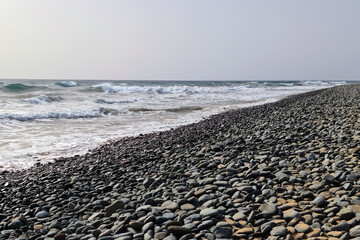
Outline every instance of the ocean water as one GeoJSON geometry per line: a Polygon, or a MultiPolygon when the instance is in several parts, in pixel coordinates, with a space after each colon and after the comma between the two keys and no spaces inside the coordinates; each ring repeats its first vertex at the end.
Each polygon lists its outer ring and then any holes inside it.
{"type": "Polygon", "coordinates": [[[259,82],[232,82],[216,81],[212,82],[204,81],[193,82],[177,81],[65,81],[43,80],[0,80],[0,170],[10,170],[28,168],[38,162],[44,163],[58,157],[70,156],[83,153],[111,139],[156,131],[166,130],[178,126],[196,122],[213,114],[233,108],[238,108],[272,102],[293,94],[345,84],[347,82],[315,81],[259,82]]]}

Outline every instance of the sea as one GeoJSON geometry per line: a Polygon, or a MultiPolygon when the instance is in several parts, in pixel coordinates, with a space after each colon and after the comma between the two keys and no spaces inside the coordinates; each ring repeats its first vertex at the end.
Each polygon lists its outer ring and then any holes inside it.
{"type": "Polygon", "coordinates": [[[115,140],[125,136],[133,136],[158,131],[162,131],[199,121],[213,114],[236,108],[242,108],[276,101],[290,95],[339,85],[348,84],[344,81],[192,81],[140,81],[48,80],[12,80],[2,79],[0,83],[0,171],[23,169],[28,168],[37,163],[41,164],[52,161],[56,158],[83,154],[92,149],[111,140],[115,140]]]}

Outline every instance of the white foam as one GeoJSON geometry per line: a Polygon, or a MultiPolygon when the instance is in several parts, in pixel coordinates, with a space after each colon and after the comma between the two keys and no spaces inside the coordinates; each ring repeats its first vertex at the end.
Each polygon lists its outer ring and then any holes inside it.
{"type": "Polygon", "coordinates": [[[110,100],[101,98],[99,99],[95,99],[94,101],[95,103],[108,104],[113,104],[128,103],[132,103],[137,101],[137,99],[133,99],[121,100],[110,100]]]}
{"type": "Polygon", "coordinates": [[[235,86],[231,85],[227,86],[220,86],[214,87],[208,86],[205,87],[199,86],[177,85],[164,87],[165,86],[121,86],[115,85],[108,83],[97,85],[92,86],[96,88],[101,88],[104,92],[111,93],[151,93],[166,94],[189,93],[195,94],[216,93],[225,93],[230,92],[243,91],[248,88],[245,86],[235,86]]]}
{"type": "Polygon", "coordinates": [[[0,119],[7,120],[28,121],[30,121],[42,119],[70,119],[89,118],[98,117],[102,115],[102,113],[100,110],[96,109],[97,110],[82,110],[84,111],[79,110],[64,112],[54,112],[40,113],[30,114],[32,113],[25,114],[27,113],[23,114],[10,113],[0,114],[0,119]]]}
{"type": "Polygon", "coordinates": [[[75,87],[79,85],[75,82],[73,81],[61,81],[63,82],[59,82],[58,84],[64,87],[75,87]]]}

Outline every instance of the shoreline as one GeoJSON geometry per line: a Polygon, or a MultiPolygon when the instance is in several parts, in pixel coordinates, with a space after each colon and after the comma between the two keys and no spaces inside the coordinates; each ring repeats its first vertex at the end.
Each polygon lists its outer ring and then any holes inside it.
{"type": "MultiPolygon", "coordinates": [[[[275,105],[279,102],[285,101],[289,98],[296,97],[318,92],[327,89],[331,89],[337,86],[333,86],[328,88],[308,91],[306,92],[289,95],[282,98],[273,102],[266,103],[262,103],[246,107],[230,108],[208,116],[195,121],[190,123],[183,124],[176,126],[163,130],[156,130],[148,132],[138,133],[133,135],[131,134],[126,135],[109,139],[102,142],[96,146],[92,148],[87,148],[86,152],[79,154],[74,154],[70,156],[62,157],[57,157],[52,159],[46,160],[46,162],[41,161],[32,165],[34,166],[18,169],[0,169],[0,176],[3,175],[20,172],[36,170],[39,167],[45,167],[49,165],[55,164],[57,162],[69,161],[73,161],[80,157],[86,157],[93,152],[106,146],[116,144],[120,144],[124,141],[130,141],[135,140],[139,138],[147,137],[153,135],[157,136],[171,132],[180,128],[192,127],[193,125],[202,124],[202,122],[212,121],[213,118],[221,118],[221,115],[227,115],[228,113],[242,111],[242,110],[251,111],[251,109],[264,106],[275,104],[275,105]]],[[[352,85],[348,83],[345,85],[340,86],[352,85]]]]}
{"type": "MultiPolygon", "coordinates": [[[[279,93],[279,95],[269,100],[254,101],[253,103],[242,102],[241,104],[236,107],[231,105],[231,106],[226,105],[216,110],[212,109],[209,109],[201,115],[194,116],[189,118],[191,120],[185,120],[185,118],[178,118],[179,122],[175,123],[171,121],[166,125],[157,124],[154,125],[155,129],[150,129],[149,125],[143,130],[136,129],[132,134],[127,131],[124,131],[124,134],[117,134],[111,137],[105,138],[99,137],[103,140],[91,141],[90,139],[89,143],[81,142],[84,144],[68,145],[72,147],[65,149],[51,149],[38,152],[29,153],[23,152],[24,157],[18,156],[11,158],[16,163],[5,165],[7,164],[0,165],[0,172],[9,172],[26,170],[32,168],[33,166],[37,166],[53,162],[55,159],[62,158],[70,158],[76,155],[84,155],[91,151],[109,143],[117,141],[125,137],[136,137],[141,134],[142,135],[152,133],[162,132],[197,123],[214,115],[220,114],[229,111],[261,105],[278,101],[292,95],[296,95],[300,93],[284,94],[279,93]],[[16,167],[17,159],[21,159],[24,158],[20,163],[21,167],[16,167]],[[47,152],[49,154],[42,154],[47,152]]],[[[302,90],[306,92],[313,91],[315,90],[302,90]]],[[[98,134],[92,137],[100,136],[98,134]]]]}
{"type": "Polygon", "coordinates": [[[199,121],[205,117],[228,110],[225,107],[246,107],[277,100],[289,95],[328,87],[342,82],[291,83],[287,82],[258,83],[260,82],[240,83],[223,82],[219,83],[211,82],[204,83],[198,82],[176,83],[172,82],[164,83],[157,82],[143,83],[113,83],[102,81],[96,83],[86,82],[77,82],[25,81],[14,83],[4,83],[0,90],[6,93],[0,100],[4,104],[0,116],[1,120],[4,124],[3,130],[0,134],[1,142],[0,166],[1,170],[25,169],[38,162],[43,163],[61,157],[70,157],[76,154],[84,154],[90,149],[96,148],[112,138],[118,138],[124,136],[135,136],[141,133],[156,132],[199,121]],[[30,113],[26,108],[31,108],[30,113]]]}
{"type": "Polygon", "coordinates": [[[223,112],[195,123],[160,132],[124,138],[101,146],[84,155],[57,159],[52,163],[14,172],[0,172],[0,237],[22,236],[28,239],[51,237],[58,239],[183,239],[231,239],[291,237],[327,239],[333,237],[357,236],[357,224],[360,220],[356,206],[360,205],[357,189],[359,176],[347,170],[351,168],[356,172],[357,150],[351,150],[360,140],[351,138],[353,129],[359,129],[356,120],[357,100],[360,94],[360,85],[345,85],[288,96],[276,102],[223,112]],[[340,206],[336,205],[338,201],[347,202],[340,206]]]}

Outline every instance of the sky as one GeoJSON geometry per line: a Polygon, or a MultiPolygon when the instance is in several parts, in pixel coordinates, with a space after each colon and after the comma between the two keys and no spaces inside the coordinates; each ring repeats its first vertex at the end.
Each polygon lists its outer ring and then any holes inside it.
{"type": "Polygon", "coordinates": [[[115,80],[360,80],[360,1],[356,0],[270,0],[103,0],[0,0],[0,79],[92,79],[115,80]]]}

